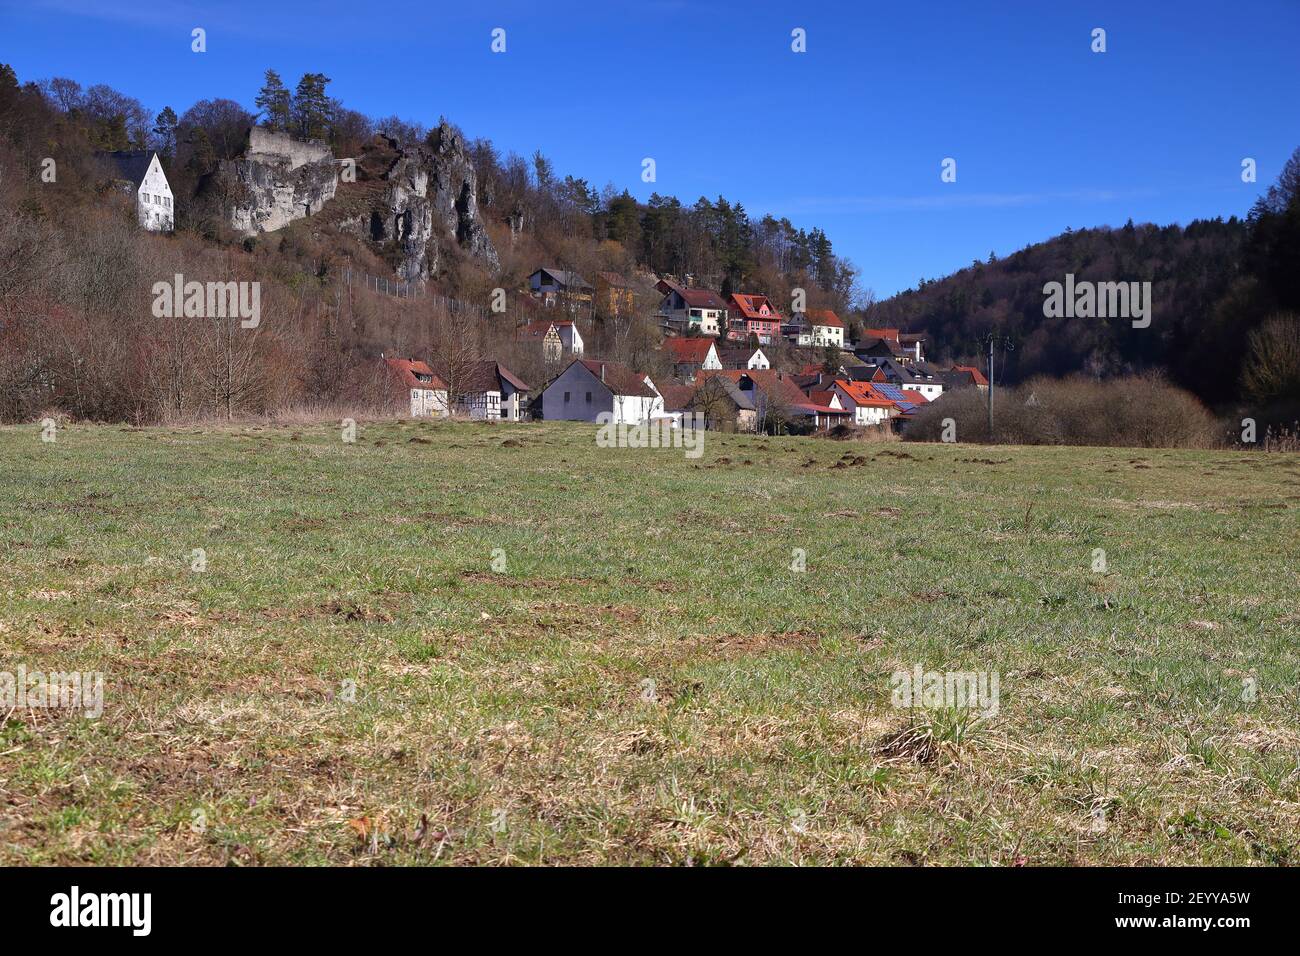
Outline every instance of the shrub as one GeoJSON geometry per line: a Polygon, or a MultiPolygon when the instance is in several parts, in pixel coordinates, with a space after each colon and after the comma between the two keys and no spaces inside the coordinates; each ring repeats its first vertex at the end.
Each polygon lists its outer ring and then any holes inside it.
{"type": "MultiPolygon", "coordinates": [[[[1099,381],[1078,377],[1062,379],[1037,378],[1015,388],[994,390],[994,442],[1007,444],[1053,444],[1146,447],[1208,447],[1219,443],[1219,429],[1213,417],[1195,397],[1154,375],[1099,381]]],[[[985,392],[970,388],[947,393],[918,411],[905,430],[904,438],[915,441],[941,441],[945,419],[953,419],[958,442],[990,442],[985,392]]]]}

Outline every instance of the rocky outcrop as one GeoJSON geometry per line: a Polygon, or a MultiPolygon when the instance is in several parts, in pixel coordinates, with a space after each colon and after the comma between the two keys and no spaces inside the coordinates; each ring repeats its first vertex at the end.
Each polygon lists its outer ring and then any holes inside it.
{"type": "Polygon", "coordinates": [[[494,269],[499,266],[498,254],[488,236],[478,209],[476,175],[461,134],[444,122],[423,145],[400,147],[396,141],[380,135],[364,152],[359,164],[359,179],[372,181],[343,189],[371,197],[365,209],[349,211],[340,228],[367,239],[395,254],[394,270],[403,281],[419,281],[439,272],[445,254],[455,248],[494,269]],[[366,190],[377,181],[383,188],[366,190]]]}
{"type": "Polygon", "coordinates": [[[477,200],[477,177],[462,134],[444,121],[430,136],[430,176],[434,217],[447,235],[451,235],[465,252],[495,268],[499,265],[498,256],[480,217],[477,200]]]}
{"type": "Polygon", "coordinates": [[[334,197],[337,184],[337,171],[330,148],[322,143],[296,140],[287,134],[268,131],[260,126],[250,129],[248,145],[242,157],[219,162],[215,175],[215,184],[227,225],[236,232],[248,236],[277,230],[298,219],[318,213],[334,197]]]}
{"type": "Polygon", "coordinates": [[[500,262],[478,210],[476,174],[461,132],[444,122],[423,145],[402,147],[394,140],[380,135],[355,159],[356,182],[339,182],[334,158],[327,146],[253,128],[243,157],[219,163],[212,185],[228,227],[244,235],[275,231],[298,219],[319,214],[319,231],[336,228],[377,245],[404,281],[420,281],[442,270],[444,254],[456,250],[495,270],[500,262]]]}

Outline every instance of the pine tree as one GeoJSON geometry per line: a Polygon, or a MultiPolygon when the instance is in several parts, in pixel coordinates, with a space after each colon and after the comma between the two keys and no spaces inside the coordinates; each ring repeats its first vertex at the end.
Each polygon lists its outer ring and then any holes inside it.
{"type": "Polygon", "coordinates": [[[308,139],[323,139],[327,134],[332,114],[331,102],[326,92],[326,86],[331,80],[322,73],[310,73],[304,75],[299,81],[292,105],[293,122],[299,135],[308,139]]]}
{"type": "Polygon", "coordinates": [[[158,149],[164,158],[170,159],[174,152],[176,132],[178,121],[176,114],[171,107],[167,106],[157,115],[154,127],[152,131],[157,137],[158,149]]]}
{"type": "Polygon", "coordinates": [[[267,69],[265,73],[265,81],[254,103],[263,114],[262,125],[271,130],[281,132],[288,131],[291,122],[292,100],[290,92],[284,85],[279,75],[273,70],[267,69]]]}

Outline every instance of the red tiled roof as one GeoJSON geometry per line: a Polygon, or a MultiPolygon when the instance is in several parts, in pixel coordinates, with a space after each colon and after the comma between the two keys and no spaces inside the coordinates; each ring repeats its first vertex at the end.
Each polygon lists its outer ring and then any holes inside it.
{"type": "Polygon", "coordinates": [[[700,382],[712,375],[719,375],[738,383],[742,377],[747,377],[772,400],[791,405],[808,405],[808,398],[789,377],[770,369],[741,369],[743,370],[704,371],[700,373],[700,382]]]}
{"type": "Polygon", "coordinates": [[[663,347],[670,355],[675,363],[684,364],[690,363],[699,365],[704,363],[714,342],[712,338],[682,337],[664,339],[663,347]]]}
{"type": "Polygon", "coordinates": [[[782,317],[777,309],[765,295],[732,293],[728,305],[729,309],[733,307],[738,314],[746,320],[776,322],[780,322],[782,317]],[[768,312],[767,316],[760,313],[763,306],[767,306],[768,312]]]}
{"type": "Polygon", "coordinates": [[[896,404],[876,392],[869,382],[845,380],[837,380],[834,384],[847,394],[855,405],[880,408],[885,407],[892,407],[896,404]]]}
{"type": "Polygon", "coordinates": [[[863,339],[876,338],[897,342],[899,339],[900,330],[896,328],[868,328],[863,330],[863,339]]]}
{"type": "Polygon", "coordinates": [[[828,309],[809,309],[805,313],[814,326],[819,326],[835,328],[845,328],[844,324],[832,310],[828,309]]]}
{"type": "Polygon", "coordinates": [[[828,390],[821,390],[816,389],[807,391],[808,396],[816,405],[830,408],[835,397],[835,392],[828,390]]]}
{"type": "Polygon", "coordinates": [[[688,306],[698,308],[725,310],[727,305],[718,294],[709,290],[699,289],[679,289],[677,291],[688,306]]]}
{"type": "Polygon", "coordinates": [[[644,376],[620,364],[580,359],[576,361],[584,367],[596,378],[603,381],[606,387],[615,394],[653,398],[656,394],[644,381],[644,376]]]}
{"type": "Polygon", "coordinates": [[[695,393],[695,387],[688,385],[663,385],[659,390],[664,402],[664,411],[678,411],[687,409],[695,393]]]}
{"type": "Polygon", "coordinates": [[[971,366],[954,365],[951,370],[969,374],[974,384],[978,386],[988,386],[988,380],[977,367],[971,366]]]}
{"type": "Polygon", "coordinates": [[[929,400],[919,391],[908,389],[902,389],[902,393],[906,399],[916,405],[928,404],[929,400]]]}
{"type": "Polygon", "coordinates": [[[430,390],[446,390],[447,386],[424,361],[390,358],[385,360],[388,367],[394,372],[405,387],[430,390]],[[420,381],[417,375],[430,376],[430,381],[420,381]]]}

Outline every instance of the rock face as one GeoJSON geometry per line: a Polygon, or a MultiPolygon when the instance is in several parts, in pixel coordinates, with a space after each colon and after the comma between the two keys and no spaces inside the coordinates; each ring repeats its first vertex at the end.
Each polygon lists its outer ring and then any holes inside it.
{"type": "Polygon", "coordinates": [[[382,185],[364,213],[351,215],[342,223],[342,228],[396,252],[395,272],[405,281],[419,281],[439,271],[444,253],[455,247],[493,269],[499,266],[499,258],[482,222],[478,208],[476,175],[461,134],[444,122],[430,137],[428,144],[404,147],[385,137],[378,137],[361,158],[359,169],[362,178],[374,177],[382,185]]]}
{"type": "Polygon", "coordinates": [[[230,229],[247,236],[277,230],[294,221],[319,212],[336,193],[337,171],[330,148],[322,143],[295,140],[287,134],[268,131],[261,127],[250,129],[248,146],[242,158],[220,161],[216,173],[217,187],[224,198],[223,211],[230,229]]]}
{"type": "Polygon", "coordinates": [[[456,249],[494,270],[499,266],[498,255],[486,231],[478,209],[476,174],[460,132],[444,122],[423,145],[400,147],[396,141],[379,135],[355,160],[356,181],[340,183],[333,155],[325,144],[301,141],[257,127],[250,131],[248,146],[242,158],[221,162],[213,178],[225,220],[232,229],[246,236],[275,231],[298,219],[319,214],[320,229],[336,228],[377,245],[403,281],[419,281],[439,272],[445,253],[456,249]]]}
{"type": "Polygon", "coordinates": [[[430,136],[432,197],[435,217],[448,235],[454,236],[460,247],[473,257],[483,260],[494,268],[499,265],[498,257],[484,226],[478,210],[476,174],[468,154],[463,137],[459,132],[445,122],[430,136]]]}

